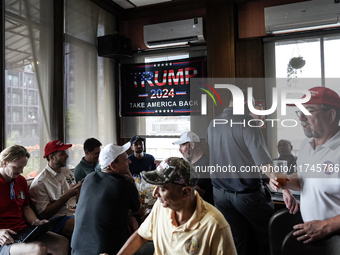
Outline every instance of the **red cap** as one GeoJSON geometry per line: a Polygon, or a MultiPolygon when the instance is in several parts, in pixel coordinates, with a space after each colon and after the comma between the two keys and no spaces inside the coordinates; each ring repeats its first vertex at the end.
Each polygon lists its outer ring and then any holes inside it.
{"type": "MultiPolygon", "coordinates": [[[[324,87],[316,87],[309,89],[309,90],[311,94],[311,99],[307,102],[304,104],[325,104],[334,106],[338,108],[340,108],[340,98],[338,94],[334,91],[328,88],[324,87]]],[[[296,106],[293,104],[286,104],[289,106],[296,106]]],[[[305,98],[307,96],[305,95],[301,98],[305,98]]]]}
{"type": "Polygon", "coordinates": [[[62,142],[58,140],[54,140],[46,144],[44,150],[44,154],[43,158],[45,158],[52,153],[56,151],[63,151],[71,147],[73,145],[71,144],[65,144],[62,142]]]}

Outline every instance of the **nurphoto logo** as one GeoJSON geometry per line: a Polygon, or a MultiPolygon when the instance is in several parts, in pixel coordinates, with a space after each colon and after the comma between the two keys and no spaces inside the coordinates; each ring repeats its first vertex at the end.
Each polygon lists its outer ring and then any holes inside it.
{"type": "MultiPolygon", "coordinates": [[[[244,102],[247,101],[248,107],[251,113],[258,115],[269,115],[275,112],[277,108],[278,102],[278,88],[272,88],[272,105],[270,109],[266,109],[262,110],[255,109],[253,102],[253,88],[248,86],[247,91],[248,97],[246,101],[242,91],[239,87],[231,84],[216,84],[212,87],[206,84],[202,83],[204,85],[209,87],[218,97],[222,106],[221,100],[215,89],[228,89],[231,93],[233,100],[233,115],[244,115],[244,102]]],[[[286,108],[288,104],[295,105],[306,115],[310,115],[309,111],[301,104],[308,102],[311,97],[310,91],[308,89],[288,88],[280,88],[281,102],[281,115],[286,115],[286,108]],[[304,98],[297,99],[287,98],[287,93],[302,93],[306,95],[304,98]]],[[[203,96],[207,95],[202,94],[201,114],[206,116],[207,108],[207,100],[203,101],[203,96]]],[[[209,94],[213,98],[215,105],[217,105],[215,99],[211,93],[205,89],[201,88],[201,89],[209,94]]]]}

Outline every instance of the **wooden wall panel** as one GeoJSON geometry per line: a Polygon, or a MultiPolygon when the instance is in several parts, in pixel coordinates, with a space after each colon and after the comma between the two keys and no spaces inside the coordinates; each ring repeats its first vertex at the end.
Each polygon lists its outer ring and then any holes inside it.
{"type": "MultiPolygon", "coordinates": [[[[247,86],[253,87],[253,95],[256,100],[265,100],[265,84],[260,80],[256,78],[264,78],[264,61],[263,54],[264,56],[263,44],[262,39],[258,38],[257,39],[245,40],[241,40],[237,41],[235,45],[236,53],[236,78],[254,78],[254,79],[247,82],[247,86]]],[[[241,88],[246,89],[246,86],[241,88]]]]}
{"type": "Polygon", "coordinates": [[[249,78],[260,78],[264,77],[264,54],[263,43],[261,38],[254,38],[256,39],[240,40],[236,41],[235,46],[235,53],[237,57],[236,60],[236,77],[249,78]]]}
{"type": "MultiPolygon", "coordinates": [[[[207,0],[207,27],[206,31],[207,47],[207,72],[209,78],[235,78],[235,7],[232,0],[209,0],[209,3],[207,0]]],[[[216,116],[221,113],[228,103],[231,96],[229,90],[221,90],[219,94],[223,100],[223,106],[218,105],[212,108],[212,116],[216,116]]],[[[213,80],[209,81],[214,84],[213,80]]]]}
{"type": "Polygon", "coordinates": [[[207,14],[206,31],[208,55],[208,77],[213,78],[235,77],[235,55],[234,40],[235,38],[234,5],[232,0],[210,0],[207,4],[207,14]]]}
{"type": "Polygon", "coordinates": [[[54,44],[53,59],[54,63],[53,68],[54,68],[53,73],[52,103],[51,126],[51,136],[52,140],[57,139],[61,141],[65,141],[65,133],[66,125],[65,127],[64,94],[64,79],[63,81],[64,73],[64,49],[63,45],[64,31],[64,0],[53,0],[54,22],[54,44]]]}
{"type": "Polygon", "coordinates": [[[0,113],[1,111],[0,118],[0,151],[2,151],[5,147],[6,143],[5,138],[5,125],[6,121],[5,116],[5,108],[6,110],[5,103],[6,96],[5,89],[5,37],[5,1],[1,1],[0,6],[0,37],[1,35],[0,42],[0,52],[1,50],[0,57],[1,55],[0,64],[0,81],[2,85],[0,89],[0,113]]]}
{"type": "MultiPolygon", "coordinates": [[[[254,78],[254,81],[247,83],[247,86],[253,87],[253,95],[256,100],[265,100],[265,84],[260,80],[255,78],[264,78],[264,52],[263,43],[261,38],[257,38],[253,39],[241,40],[236,41],[235,45],[236,65],[236,78],[254,78]]],[[[261,129],[263,136],[267,142],[267,129],[261,129]]],[[[242,87],[245,89],[247,87],[242,87]]]]}

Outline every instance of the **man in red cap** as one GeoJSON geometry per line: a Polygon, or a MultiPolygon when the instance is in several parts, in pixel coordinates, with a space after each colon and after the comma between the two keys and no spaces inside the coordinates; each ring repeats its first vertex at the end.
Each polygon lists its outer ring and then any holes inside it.
{"type": "Polygon", "coordinates": [[[72,146],[72,144],[65,144],[57,139],[46,144],[44,150],[44,156],[47,160],[47,165],[34,180],[31,185],[29,191],[31,196],[32,204],[39,217],[42,218],[50,219],[67,215],[56,228],[51,231],[64,235],[70,239],[72,235],[74,226],[74,217],[73,215],[77,200],[76,200],[81,188],[81,181],[76,185],[74,176],[70,170],[65,167],[68,156],[65,150],[66,150],[72,146]]]}
{"type": "MultiPolygon", "coordinates": [[[[292,234],[298,238],[296,239],[306,244],[318,240],[322,239],[334,233],[338,233],[340,229],[340,195],[339,191],[340,183],[340,129],[339,125],[340,115],[340,98],[338,94],[329,88],[321,87],[316,87],[309,89],[311,96],[309,101],[302,105],[308,110],[309,114],[305,114],[301,111],[296,111],[302,126],[305,134],[308,138],[303,141],[300,148],[297,163],[297,173],[290,175],[287,184],[287,188],[301,191],[301,213],[304,223],[298,224],[293,227],[296,231],[292,234]]],[[[277,178],[270,180],[271,187],[277,191],[278,185],[277,178]]]]}

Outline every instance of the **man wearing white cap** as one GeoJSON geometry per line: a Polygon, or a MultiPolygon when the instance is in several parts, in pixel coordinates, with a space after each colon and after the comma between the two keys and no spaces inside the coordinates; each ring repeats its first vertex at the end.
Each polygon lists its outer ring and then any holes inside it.
{"type": "Polygon", "coordinates": [[[209,164],[209,160],[208,156],[203,153],[201,149],[200,140],[197,134],[191,131],[187,131],[182,133],[178,141],[173,142],[174,145],[178,144],[180,152],[186,160],[193,164],[196,169],[200,174],[200,178],[197,183],[196,189],[204,200],[214,205],[213,194],[213,190],[212,186],[209,172],[205,171],[209,164]]]}
{"type": "Polygon", "coordinates": [[[73,255],[99,254],[101,253],[116,254],[123,245],[129,236],[127,218],[129,210],[136,212],[140,210],[141,206],[139,195],[129,170],[129,166],[130,160],[128,159],[126,151],[130,148],[130,141],[122,146],[111,144],[106,145],[101,151],[99,156],[100,172],[93,172],[86,177],[82,186],[75,217],[75,226],[71,244],[73,255]]]}

